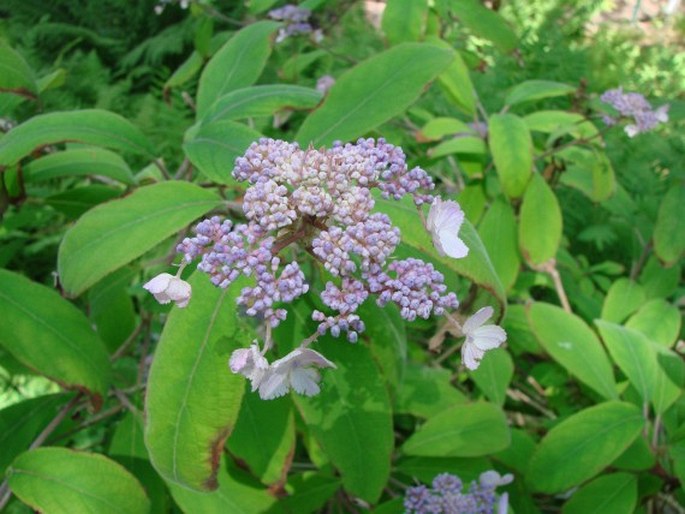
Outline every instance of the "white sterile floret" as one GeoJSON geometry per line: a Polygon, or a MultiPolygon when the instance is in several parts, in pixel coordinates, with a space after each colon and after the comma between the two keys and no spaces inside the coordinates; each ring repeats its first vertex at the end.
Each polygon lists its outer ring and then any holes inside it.
{"type": "Polygon", "coordinates": [[[467,337],[461,349],[462,362],[468,369],[473,370],[477,369],[486,351],[499,347],[507,338],[506,333],[502,328],[496,325],[482,325],[492,316],[494,311],[492,307],[488,306],[482,308],[466,320],[462,328],[462,332],[467,337]]]}
{"type": "Polygon", "coordinates": [[[431,233],[434,245],[440,255],[447,255],[454,258],[462,258],[466,256],[469,250],[462,240],[457,236],[464,219],[464,213],[457,202],[447,200],[443,202],[440,198],[436,197],[431,205],[427,221],[427,229],[431,233]]]}
{"type": "Polygon", "coordinates": [[[186,307],[190,301],[192,290],[190,284],[179,278],[167,273],[163,273],[158,275],[142,286],[150,292],[160,304],[167,304],[173,301],[177,307],[182,308],[186,307]]]}
{"type": "Polygon", "coordinates": [[[494,489],[500,486],[506,485],[512,482],[514,478],[513,474],[508,473],[504,475],[500,475],[497,471],[492,470],[488,470],[479,476],[479,481],[481,486],[494,489]]]}
{"type": "Polygon", "coordinates": [[[258,346],[255,341],[249,348],[238,349],[233,352],[229,360],[229,367],[233,373],[238,373],[244,376],[251,381],[253,393],[259,387],[265,375],[269,369],[269,365],[267,360],[261,353],[258,346]]]}
{"type": "Polygon", "coordinates": [[[297,348],[284,357],[272,363],[259,388],[260,397],[265,400],[269,400],[283,396],[292,388],[295,392],[309,397],[317,394],[321,391],[318,384],[321,375],[312,367],[326,368],[324,367],[336,368],[335,364],[330,361],[316,351],[306,348],[297,348]]]}

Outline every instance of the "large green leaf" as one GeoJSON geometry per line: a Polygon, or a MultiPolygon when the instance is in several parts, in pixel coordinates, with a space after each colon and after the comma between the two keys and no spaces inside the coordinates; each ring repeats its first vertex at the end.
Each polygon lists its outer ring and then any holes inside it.
{"type": "Polygon", "coordinates": [[[29,451],[19,456],[8,470],[10,488],[21,500],[33,508],[46,514],[72,514],[76,512],[86,514],[148,514],[150,507],[150,502],[139,482],[123,467],[102,455],[75,451],[65,448],[46,447],[29,451]]]}
{"type": "Polygon", "coordinates": [[[489,206],[478,227],[478,231],[484,245],[491,259],[493,265],[505,289],[509,290],[514,284],[519,273],[520,265],[520,258],[518,244],[518,229],[514,212],[510,204],[502,198],[498,198],[489,206]]]}
{"type": "Polygon", "coordinates": [[[521,83],[513,87],[507,95],[505,99],[505,104],[510,105],[514,105],[525,102],[546,98],[566,95],[575,91],[574,87],[563,83],[541,80],[530,80],[521,83]]]}
{"type": "Polygon", "coordinates": [[[478,387],[490,401],[502,407],[506,399],[506,391],[513,376],[514,370],[514,364],[511,357],[507,351],[501,348],[497,348],[487,353],[476,370],[470,372],[471,377],[478,387]]]}
{"type": "Polygon", "coordinates": [[[485,154],[487,150],[486,144],[482,138],[468,135],[459,135],[459,136],[451,138],[442,142],[429,150],[428,154],[431,158],[436,159],[453,154],[485,154]]]}
{"type": "Polygon", "coordinates": [[[571,416],[552,429],[543,439],[537,448],[531,460],[526,477],[527,482],[532,490],[545,493],[556,493],[564,491],[598,474],[626,449],[639,436],[644,424],[641,410],[634,405],[622,402],[612,401],[587,408],[571,416]]]}
{"type": "Polygon", "coordinates": [[[64,177],[90,175],[97,175],[111,178],[129,185],[134,183],[131,171],[127,163],[118,154],[102,148],[86,148],[72,149],[51,154],[30,163],[24,168],[26,183],[35,182],[64,177]]]}
{"type": "Polygon", "coordinates": [[[562,183],[578,189],[592,200],[597,202],[605,200],[614,194],[616,187],[615,174],[611,162],[603,151],[595,147],[589,149],[572,146],[561,151],[557,155],[565,159],[567,167],[561,178],[562,183]]]}
{"type": "Polygon", "coordinates": [[[66,234],[59,248],[58,267],[61,282],[67,292],[77,296],[108,274],[135,259],[219,204],[219,200],[215,193],[186,182],[173,181],[140,188],[128,197],[101,205],[84,214],[66,234]]]}
{"type": "Polygon", "coordinates": [[[637,504],[638,492],[636,476],[626,473],[615,473],[608,475],[604,475],[585,485],[577,491],[573,495],[564,505],[562,509],[562,514],[621,514],[633,512],[637,504]]]}
{"type": "Polygon", "coordinates": [[[97,336],[83,312],[60,296],[58,292],[15,273],[0,269],[0,311],[7,322],[0,323],[0,344],[20,362],[69,388],[84,390],[97,397],[105,393],[109,384],[110,366],[108,356],[103,343],[97,336]]]}
{"type": "Polygon", "coordinates": [[[324,102],[305,119],[296,137],[304,147],[311,143],[315,146],[327,145],[336,140],[346,141],[359,137],[402,112],[418,98],[428,84],[453,61],[453,52],[428,44],[402,43],[355,66],[338,78],[335,84],[330,90],[324,102]]]}
{"type": "Polygon", "coordinates": [[[529,130],[547,133],[552,133],[560,131],[568,132],[580,138],[578,131],[579,125],[586,120],[581,114],[564,111],[550,110],[537,111],[527,115],[523,118],[529,130]]]}
{"type": "Polygon", "coordinates": [[[519,241],[522,254],[527,261],[534,265],[542,264],[555,256],[562,236],[562,215],[560,206],[555,194],[542,177],[535,173],[526,190],[520,210],[519,241]]]}
{"type": "Polygon", "coordinates": [[[122,268],[106,277],[95,285],[89,292],[88,298],[89,302],[89,316],[94,326],[110,352],[114,352],[132,333],[136,326],[136,312],[133,300],[128,290],[138,270],[130,268],[122,268]]]}
{"type": "Polygon", "coordinates": [[[280,24],[273,21],[260,21],[246,26],[239,31],[210,59],[200,77],[197,98],[197,113],[198,119],[202,118],[212,104],[221,96],[231,91],[251,85],[259,78],[271,52],[273,33],[279,28],[280,24]]]}
{"type": "Polygon", "coordinates": [[[558,307],[540,302],[536,302],[527,310],[528,318],[534,333],[539,342],[550,355],[573,375],[607,399],[618,399],[615,380],[610,362],[599,340],[593,331],[576,315],[569,313],[558,307]]]}
{"type": "Polygon", "coordinates": [[[409,41],[418,41],[422,34],[425,25],[428,8],[428,4],[427,0],[389,0],[386,5],[383,15],[381,27],[391,45],[409,41]]]}
{"type": "Polygon", "coordinates": [[[478,403],[459,405],[444,411],[430,418],[412,435],[407,439],[402,447],[402,452],[407,455],[431,457],[474,457],[488,455],[504,449],[509,446],[511,439],[505,415],[502,409],[490,403],[478,403]]]}
{"type": "Polygon", "coordinates": [[[673,305],[663,299],[657,298],[643,304],[637,312],[627,320],[626,326],[643,333],[652,342],[657,343],[666,347],[670,347],[674,345],[680,333],[682,319],[679,310],[673,305]]]}
{"type": "Polygon", "coordinates": [[[360,344],[354,345],[327,337],[322,339],[321,350],[338,368],[324,371],[320,394],[310,398],[294,395],[294,399],[309,429],[325,451],[331,462],[341,473],[344,488],[350,493],[372,503],[378,500],[388,480],[393,446],[392,417],[389,395],[383,383],[379,378],[380,372],[368,348],[360,344]]]}
{"type": "Polygon", "coordinates": [[[488,255],[475,229],[468,220],[462,225],[459,236],[469,248],[469,253],[467,257],[460,259],[439,256],[434,246],[430,235],[423,226],[415,206],[410,198],[407,196],[399,201],[376,198],[376,208],[390,216],[394,224],[400,228],[403,243],[408,245],[430,261],[446,276],[463,275],[474,282],[491,296],[490,302],[494,301],[498,305],[493,305],[499,312],[499,318],[503,315],[506,304],[506,298],[503,287],[488,255]]]}
{"type": "Polygon", "coordinates": [[[503,18],[496,12],[487,8],[478,0],[452,0],[450,3],[450,8],[464,25],[476,35],[489,40],[502,52],[509,52],[515,49],[518,43],[518,39],[516,35],[503,18]]]}
{"type": "Polygon", "coordinates": [[[605,320],[617,323],[621,323],[628,316],[634,312],[644,303],[645,295],[643,287],[639,284],[627,278],[622,277],[613,282],[606,295],[602,309],[601,317],[605,320]]]}
{"type": "Polygon", "coordinates": [[[0,446],[3,450],[0,454],[0,476],[3,476],[7,467],[17,455],[27,450],[40,431],[45,428],[56,415],[60,406],[66,404],[68,397],[62,394],[53,394],[25,400],[0,410],[0,446]]]}
{"type": "Polygon", "coordinates": [[[283,398],[271,401],[263,401],[258,394],[250,392],[248,386],[235,427],[226,445],[231,453],[244,462],[248,469],[265,484],[269,485],[284,481],[295,449],[295,425],[291,399],[283,398]]]}
{"type": "Polygon", "coordinates": [[[34,73],[20,54],[18,53],[3,41],[0,41],[0,92],[9,92],[17,94],[35,97],[38,91],[34,73]]]}
{"type": "Polygon", "coordinates": [[[63,112],[55,112],[36,116],[12,129],[0,141],[0,167],[14,165],[39,147],[68,141],[75,141],[148,156],[154,156],[154,148],[138,128],[119,115],[108,111],[92,109],[63,112]]]}
{"type": "Polygon", "coordinates": [[[524,121],[515,114],[493,114],[489,120],[489,142],[496,170],[500,179],[502,190],[510,197],[517,198],[523,195],[532,174],[533,160],[533,147],[530,133],[524,121]]]}
{"type": "MultiPolygon", "coordinates": [[[[447,99],[455,106],[469,116],[474,116],[476,111],[476,94],[469,74],[469,70],[460,53],[455,51],[453,62],[439,75],[437,79],[447,99]]],[[[448,43],[440,39],[431,37],[426,40],[439,47],[452,50],[452,46],[448,43]]]]}
{"type": "Polygon", "coordinates": [[[169,316],[158,344],[150,371],[146,400],[146,416],[145,439],[151,461],[157,470],[166,480],[197,491],[215,490],[217,486],[216,475],[225,440],[230,435],[238,416],[244,389],[243,378],[229,371],[227,364],[231,350],[248,344],[251,340],[239,327],[235,300],[240,290],[239,283],[226,290],[213,286],[205,274],[197,272],[189,279],[195,295],[186,309],[174,309],[169,316]]]}
{"type": "Polygon", "coordinates": [[[183,512],[191,514],[247,514],[260,513],[279,514],[283,512],[275,497],[270,494],[266,489],[259,487],[251,476],[240,470],[236,469],[226,470],[225,465],[221,463],[218,470],[218,488],[211,493],[194,491],[174,484],[170,484],[170,491],[175,501],[183,512]]]}
{"type": "Polygon", "coordinates": [[[235,184],[236,182],[231,175],[236,158],[244,153],[251,143],[256,141],[261,137],[260,133],[245,125],[228,120],[221,120],[190,129],[186,134],[186,141],[183,146],[184,151],[192,163],[209,179],[218,184],[235,184]]]}
{"type": "Polygon", "coordinates": [[[651,401],[654,392],[658,367],[655,351],[648,340],[640,333],[613,323],[600,320],[595,321],[603,340],[613,360],[628,378],[645,402],[651,401]]]}
{"type": "Polygon", "coordinates": [[[428,418],[438,414],[458,404],[464,404],[467,400],[463,394],[450,383],[451,372],[445,368],[431,367],[410,363],[407,367],[405,376],[397,396],[395,408],[395,413],[404,413],[423,418],[428,418]]]}
{"type": "Polygon", "coordinates": [[[312,109],[322,100],[322,93],[314,89],[288,84],[279,84],[277,85],[260,85],[239,89],[228,93],[220,97],[207,111],[200,121],[204,124],[220,120],[232,120],[260,116],[269,116],[283,109],[312,109]]]}
{"type": "Polygon", "coordinates": [[[492,469],[492,464],[488,459],[483,457],[469,458],[445,457],[401,457],[396,464],[396,469],[400,472],[416,479],[422,482],[429,483],[439,474],[444,473],[451,473],[458,476],[466,483],[472,480],[476,480],[482,472],[492,469]]]}
{"type": "Polygon", "coordinates": [[[70,220],[74,220],[80,217],[87,211],[98,205],[114,199],[121,196],[124,192],[120,188],[98,184],[93,184],[65,190],[49,196],[45,198],[45,203],[51,207],[65,215],[70,220]]]}
{"type": "Polygon", "coordinates": [[[685,221],[682,215],[682,209],[685,204],[685,184],[681,183],[677,183],[671,187],[662,200],[659,210],[656,224],[654,228],[654,249],[659,258],[668,265],[671,265],[680,259],[685,252],[685,221]]]}

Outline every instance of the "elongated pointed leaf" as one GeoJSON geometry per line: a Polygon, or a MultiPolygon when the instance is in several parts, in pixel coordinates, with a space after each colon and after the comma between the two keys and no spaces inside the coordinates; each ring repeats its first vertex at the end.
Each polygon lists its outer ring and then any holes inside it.
{"type": "Polygon", "coordinates": [[[140,483],[123,467],[102,455],[75,451],[64,448],[48,448],[35,449],[20,455],[13,463],[8,471],[10,488],[20,499],[33,508],[47,514],[72,514],[76,512],[106,514],[148,514],[150,507],[150,503],[140,483]]]}
{"type": "Polygon", "coordinates": [[[227,447],[232,454],[243,461],[252,474],[260,479],[264,484],[271,485],[285,480],[295,448],[295,424],[292,403],[289,398],[282,398],[271,401],[263,401],[258,394],[253,394],[248,388],[243,399],[236,425],[227,443],[227,447]]]}
{"type": "Polygon", "coordinates": [[[0,92],[8,92],[33,97],[37,96],[38,88],[36,82],[34,73],[20,54],[13,49],[3,41],[0,44],[0,92]]]}
{"type": "Polygon", "coordinates": [[[651,341],[669,348],[674,345],[680,333],[682,318],[677,308],[663,299],[658,298],[650,301],[641,306],[639,310],[627,321],[626,326],[643,333],[651,341]]]}
{"type": "Polygon", "coordinates": [[[202,118],[212,104],[221,96],[231,91],[251,85],[259,78],[271,52],[272,35],[281,24],[271,21],[261,21],[249,25],[237,32],[208,62],[200,78],[197,99],[197,113],[198,119],[202,118]]]}
{"type": "MultiPolygon", "coordinates": [[[[455,51],[453,62],[436,78],[445,96],[453,105],[472,118],[475,113],[476,109],[476,94],[469,74],[469,70],[459,52],[455,51]]],[[[427,37],[426,41],[439,47],[444,49],[453,50],[453,46],[445,41],[435,37],[427,37]]]]}
{"type": "Polygon", "coordinates": [[[225,290],[213,286],[206,275],[198,272],[189,281],[193,289],[193,298],[186,309],[174,309],[167,320],[156,350],[149,377],[146,404],[145,442],[153,465],[166,480],[197,491],[215,490],[217,486],[216,475],[225,440],[230,434],[237,419],[244,388],[244,379],[230,372],[227,365],[231,351],[237,347],[247,346],[251,339],[240,329],[235,302],[241,288],[238,283],[225,290]]]}
{"type": "Polygon", "coordinates": [[[411,436],[407,439],[402,447],[402,452],[407,455],[431,457],[474,457],[487,455],[505,449],[510,443],[511,439],[504,412],[493,403],[477,403],[460,405],[442,412],[430,418],[411,436]]]}
{"type": "Polygon", "coordinates": [[[218,184],[235,184],[236,182],[231,175],[236,158],[244,153],[251,143],[259,139],[261,134],[245,125],[228,120],[221,120],[197,127],[187,133],[188,138],[182,148],[192,163],[209,179],[218,184]]]}
{"type": "Polygon", "coordinates": [[[519,255],[518,234],[518,229],[514,212],[508,201],[501,198],[496,200],[490,205],[478,227],[480,237],[491,259],[493,266],[506,290],[510,289],[515,283],[519,273],[521,260],[519,255]]]}
{"type": "Polygon", "coordinates": [[[456,154],[485,154],[487,149],[484,140],[481,138],[473,136],[458,136],[442,142],[429,151],[429,156],[436,159],[447,155],[456,154]]]}
{"type": "Polygon", "coordinates": [[[75,141],[148,156],[154,156],[154,148],[138,128],[119,115],[108,111],[92,109],[86,110],[50,113],[36,116],[15,127],[0,140],[0,166],[9,166],[15,164],[35,150],[43,146],[69,141],[75,141]]]}
{"type": "Polygon", "coordinates": [[[539,100],[545,98],[561,96],[569,94],[575,91],[574,87],[569,85],[557,82],[541,80],[530,80],[521,83],[512,88],[506,97],[505,102],[508,105],[513,105],[529,101],[539,100]]]}
{"type": "Polygon", "coordinates": [[[502,407],[506,399],[506,391],[514,373],[514,364],[509,354],[503,348],[498,348],[491,351],[487,352],[480,365],[475,371],[470,372],[471,377],[478,387],[490,401],[502,407]]]}
{"type": "Polygon", "coordinates": [[[129,185],[134,183],[131,171],[127,163],[117,154],[105,149],[95,147],[86,149],[72,149],[51,154],[30,163],[24,168],[25,182],[38,182],[57,178],[74,176],[93,175],[108,177],[129,185]]]}
{"type": "Polygon", "coordinates": [[[66,234],[59,248],[58,267],[61,282],[66,291],[74,295],[80,294],[106,275],[135,259],[219,204],[219,200],[215,193],[186,182],[172,181],[141,188],[128,197],[101,205],[85,214],[66,234]]]}
{"type": "Polygon", "coordinates": [[[659,211],[657,221],[654,230],[654,243],[655,251],[659,258],[668,265],[671,265],[680,259],[685,253],[685,222],[682,215],[682,209],[685,204],[685,185],[679,183],[672,186],[663,198],[659,211]]]}
{"type": "Polygon", "coordinates": [[[545,493],[557,493],[568,489],[596,475],[622,453],[639,435],[645,423],[640,409],[634,405],[622,402],[612,401],[587,408],[571,416],[552,429],[543,439],[537,448],[531,460],[526,477],[526,481],[532,490],[545,493]]]}
{"type": "Polygon", "coordinates": [[[474,227],[466,220],[460,230],[459,236],[469,248],[469,253],[467,257],[460,259],[439,256],[433,244],[431,237],[424,227],[414,205],[410,198],[406,197],[400,201],[376,199],[376,208],[390,216],[394,224],[400,228],[403,243],[422,254],[422,257],[429,260],[447,277],[453,277],[457,274],[467,277],[488,293],[490,301],[502,317],[506,304],[506,298],[502,285],[489,257],[474,227]]]}
{"type": "Polygon", "coordinates": [[[277,85],[259,85],[232,91],[220,97],[207,111],[201,120],[202,124],[223,120],[232,120],[260,116],[270,116],[283,109],[312,109],[322,100],[322,93],[314,89],[293,85],[279,84],[277,85]]]}
{"type": "Polygon", "coordinates": [[[578,317],[565,311],[558,307],[540,302],[536,302],[527,311],[529,322],[536,337],[545,350],[558,362],[581,381],[607,399],[618,399],[615,380],[610,362],[599,340],[593,331],[578,317]]]}
{"type": "Polygon", "coordinates": [[[389,0],[384,10],[381,27],[391,45],[407,41],[418,41],[423,31],[425,25],[428,8],[428,4],[427,0],[389,0]]]}
{"type": "Polygon", "coordinates": [[[330,90],[323,104],[306,118],[295,138],[304,146],[312,144],[316,147],[329,144],[336,140],[348,141],[359,137],[402,112],[418,98],[426,85],[448,66],[453,61],[453,53],[428,44],[402,43],[357,65],[341,76],[330,90]],[[392,97],[392,103],[386,100],[392,97]]]}
{"type": "Polygon", "coordinates": [[[533,161],[532,157],[533,148],[530,133],[524,121],[520,118],[512,114],[494,114],[489,119],[489,142],[495,166],[503,190],[508,197],[517,198],[523,195],[532,174],[533,161]]]}
{"type": "Polygon", "coordinates": [[[97,397],[105,393],[109,382],[110,368],[109,360],[103,343],[96,335],[84,314],[55,291],[10,271],[0,269],[0,311],[7,322],[0,323],[0,344],[23,364],[69,388],[84,390],[97,397]]]}
{"type": "Polygon", "coordinates": [[[477,0],[455,0],[450,3],[450,8],[463,24],[476,35],[489,40],[502,52],[509,52],[515,49],[518,43],[517,36],[502,17],[494,11],[487,8],[477,0]]]}
{"type": "Polygon", "coordinates": [[[613,474],[601,476],[580,488],[564,505],[562,510],[562,514],[621,514],[634,511],[637,504],[638,494],[638,484],[635,476],[627,473],[613,473],[613,474]]]}
{"type": "Polygon", "coordinates": [[[603,304],[601,317],[605,320],[617,323],[621,323],[628,316],[634,312],[644,303],[645,295],[643,287],[639,284],[627,278],[618,278],[611,286],[606,296],[603,304]]]}
{"type": "Polygon", "coordinates": [[[467,400],[463,394],[450,383],[451,374],[449,370],[442,368],[436,368],[414,364],[410,364],[407,368],[403,382],[396,399],[395,413],[404,413],[423,418],[428,418],[438,414],[458,404],[464,404],[467,400]]]}
{"type": "Polygon", "coordinates": [[[520,210],[519,239],[522,254],[529,263],[536,265],[544,263],[556,255],[562,234],[562,215],[560,206],[555,194],[540,175],[535,174],[527,187],[520,210]]]}

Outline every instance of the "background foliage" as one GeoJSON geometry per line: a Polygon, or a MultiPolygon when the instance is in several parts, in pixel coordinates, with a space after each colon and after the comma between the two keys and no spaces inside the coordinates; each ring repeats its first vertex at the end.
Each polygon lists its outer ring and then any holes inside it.
{"type": "MultiPolygon", "coordinates": [[[[483,4],[475,0],[389,0],[378,25],[373,27],[361,1],[305,0],[324,40],[295,36],[275,44],[278,23],[267,20],[266,11],[283,3],[273,0],[192,2],[187,10],[172,2],[155,16],[155,2],[5,0],[0,7],[0,288],[0,448],[0,501],[7,512],[337,512],[402,512],[404,488],[448,471],[468,482],[489,468],[516,475],[508,491],[512,512],[683,512],[685,469],[685,371],[682,336],[685,170],[683,18],[676,15],[640,20],[639,1],[631,23],[613,23],[605,1],[513,0],[483,4]],[[260,135],[318,145],[365,136],[386,138],[433,175],[443,196],[459,200],[470,222],[462,234],[476,256],[463,261],[439,260],[413,211],[400,203],[377,203],[403,232],[403,252],[433,261],[462,300],[459,316],[493,303],[508,334],[508,347],[489,352],[476,372],[465,372],[458,359],[459,343],[440,319],[404,323],[395,310],[368,302],[362,307],[368,328],[359,345],[320,342],[338,369],[325,375],[321,395],[262,401],[225,367],[229,353],[254,339],[256,328],[235,311],[236,284],[226,292],[212,287],[203,275],[191,275],[195,296],[186,311],[158,305],[140,286],[152,276],[171,269],[175,245],[197,219],[211,212],[230,216],[244,189],[229,176],[235,159],[260,135]],[[670,123],[631,139],[621,129],[604,127],[599,93],[618,86],[644,93],[655,105],[670,104],[670,123]],[[325,96],[314,87],[324,74],[337,81],[325,96]],[[428,352],[428,342],[443,343],[439,353],[428,352]]],[[[282,354],[311,332],[308,300],[299,300],[275,335],[282,354]]]]}

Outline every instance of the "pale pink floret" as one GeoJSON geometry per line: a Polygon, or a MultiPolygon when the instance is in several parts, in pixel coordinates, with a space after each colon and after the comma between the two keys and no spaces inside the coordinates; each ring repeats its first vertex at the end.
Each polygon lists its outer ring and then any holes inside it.
{"type": "Polygon", "coordinates": [[[499,347],[506,339],[506,332],[500,327],[496,325],[482,325],[495,313],[492,307],[488,306],[482,308],[466,320],[462,328],[462,331],[466,338],[461,350],[463,364],[469,369],[473,370],[477,369],[486,351],[499,347]]]}
{"type": "Polygon", "coordinates": [[[249,348],[238,349],[233,352],[229,360],[229,367],[233,373],[241,374],[251,381],[252,389],[253,393],[260,386],[265,375],[269,369],[269,365],[267,360],[261,353],[257,344],[253,343],[249,348]]]}
{"type": "Polygon", "coordinates": [[[291,388],[297,393],[307,396],[313,396],[320,392],[319,382],[320,374],[313,367],[323,368],[327,367],[336,368],[335,364],[330,361],[316,351],[306,348],[297,348],[284,357],[272,363],[267,374],[262,381],[259,390],[260,397],[265,400],[277,398],[287,394],[291,388]]]}
{"type": "Polygon", "coordinates": [[[179,278],[167,273],[163,273],[158,275],[142,286],[150,292],[160,304],[167,304],[173,301],[177,307],[182,308],[186,307],[190,300],[192,292],[191,285],[179,278]]]}
{"type": "Polygon", "coordinates": [[[465,216],[463,211],[457,202],[451,201],[443,201],[437,196],[431,205],[427,221],[427,229],[431,234],[434,246],[440,255],[445,255],[455,258],[462,258],[467,256],[469,249],[458,236],[459,231],[464,220],[465,216]]]}

